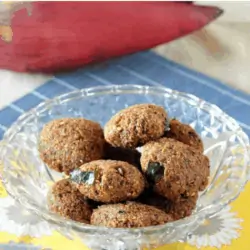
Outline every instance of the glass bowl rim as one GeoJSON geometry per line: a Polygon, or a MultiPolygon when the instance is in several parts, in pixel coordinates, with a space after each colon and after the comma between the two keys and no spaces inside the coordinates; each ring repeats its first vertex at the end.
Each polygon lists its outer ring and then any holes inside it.
{"type": "MultiPolygon", "coordinates": [[[[190,100],[194,102],[192,105],[200,108],[210,113],[212,109],[217,115],[230,122],[230,127],[235,129],[235,133],[241,133],[247,140],[243,147],[248,151],[247,146],[249,146],[249,141],[248,137],[237,122],[218,107],[217,106],[206,101],[191,94],[175,90],[162,86],[154,86],[138,85],[126,84],[124,85],[109,85],[103,86],[103,85],[86,88],[81,89],[62,94],[53,98],[40,103],[39,105],[21,115],[4,134],[3,139],[0,144],[0,163],[1,165],[2,152],[4,145],[9,143],[12,139],[21,129],[29,119],[40,115],[50,105],[55,105],[62,104],[62,102],[68,102],[73,99],[76,94],[82,98],[85,98],[89,96],[97,96],[109,94],[146,94],[171,95],[177,97],[181,97],[182,101],[188,102],[190,106],[190,100]]],[[[66,228],[71,227],[69,228],[82,232],[97,234],[102,232],[107,235],[107,229],[108,231],[108,235],[115,233],[132,234],[140,234],[158,231],[164,231],[169,228],[174,227],[174,228],[186,226],[191,219],[198,215],[203,218],[204,214],[200,215],[209,209],[210,205],[208,205],[200,211],[197,212],[183,219],[161,225],[155,226],[136,228],[110,228],[90,225],[88,224],[84,224],[68,219],[66,219],[54,213],[43,211],[35,204],[29,204],[28,200],[21,199],[11,192],[7,186],[8,181],[0,173],[0,177],[7,192],[10,196],[22,206],[30,211],[36,213],[41,218],[50,223],[66,228]]],[[[238,197],[246,185],[247,179],[241,182],[242,183],[237,194],[232,198],[222,204],[218,204],[213,211],[212,215],[217,213],[238,197]]]]}

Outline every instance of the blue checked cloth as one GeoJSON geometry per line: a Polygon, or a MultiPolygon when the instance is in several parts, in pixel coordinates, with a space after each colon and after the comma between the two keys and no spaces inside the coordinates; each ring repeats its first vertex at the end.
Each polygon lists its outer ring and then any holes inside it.
{"type": "Polygon", "coordinates": [[[29,110],[45,100],[64,93],[83,88],[92,87],[96,85],[125,84],[154,85],[162,85],[179,91],[191,93],[201,98],[218,106],[232,117],[236,119],[250,137],[250,96],[227,86],[216,80],[182,66],[166,59],[150,51],[147,51],[112,60],[98,65],[86,67],[70,73],[58,74],[54,78],[0,111],[0,140],[6,129],[24,112],[29,110]]]}

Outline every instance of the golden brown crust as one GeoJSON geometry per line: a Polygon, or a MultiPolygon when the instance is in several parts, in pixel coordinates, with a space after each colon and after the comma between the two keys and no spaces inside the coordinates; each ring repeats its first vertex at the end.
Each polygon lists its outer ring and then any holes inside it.
{"type": "Polygon", "coordinates": [[[164,134],[166,122],[167,115],[165,110],[161,107],[156,105],[150,104],[139,104],[127,108],[119,112],[110,119],[104,128],[104,133],[106,141],[115,147],[130,148],[135,148],[148,142],[160,138],[164,134]]]}
{"type": "Polygon", "coordinates": [[[49,206],[50,210],[62,216],[76,221],[85,223],[89,223],[91,214],[92,214],[92,209],[85,197],[74,187],[68,179],[62,179],[54,184],[48,197],[49,206]]]}
{"type": "Polygon", "coordinates": [[[156,141],[147,143],[146,145],[142,147],[141,164],[142,169],[149,178],[153,174],[155,175],[154,169],[157,169],[158,173],[157,179],[155,179],[153,185],[155,192],[173,201],[175,201],[183,197],[191,197],[195,195],[197,191],[205,189],[205,184],[209,175],[209,161],[207,157],[203,155],[196,149],[173,139],[167,138],[162,138],[156,141]]]}
{"type": "Polygon", "coordinates": [[[110,160],[100,160],[87,163],[81,166],[80,169],[83,173],[93,173],[94,179],[91,183],[83,182],[77,183],[75,184],[81,193],[90,199],[100,202],[107,203],[114,203],[128,200],[136,198],[141,194],[144,189],[145,185],[145,181],[143,176],[141,172],[134,166],[126,162],[110,160]]]}
{"type": "Polygon", "coordinates": [[[201,139],[194,129],[189,125],[188,124],[184,124],[179,121],[175,119],[172,119],[170,122],[170,130],[165,133],[166,137],[171,138],[172,138],[195,148],[201,152],[205,151],[204,150],[203,143],[201,139]]]}
{"type": "Polygon", "coordinates": [[[74,169],[89,161],[100,159],[103,155],[104,141],[103,131],[101,127],[98,123],[88,120],[81,118],[64,118],[62,119],[55,120],[46,124],[41,132],[40,137],[39,150],[41,159],[51,168],[59,172],[64,172],[68,174],[74,169]]]}
{"type": "Polygon", "coordinates": [[[121,204],[105,205],[101,206],[97,209],[95,209],[91,217],[91,224],[95,225],[102,226],[117,228],[128,228],[143,227],[160,225],[172,221],[172,217],[164,212],[154,207],[134,202],[129,202],[126,204],[121,204]]]}

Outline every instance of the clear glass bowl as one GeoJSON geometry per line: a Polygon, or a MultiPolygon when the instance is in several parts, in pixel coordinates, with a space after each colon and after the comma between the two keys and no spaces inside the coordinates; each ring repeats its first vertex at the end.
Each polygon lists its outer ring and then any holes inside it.
{"type": "Polygon", "coordinates": [[[79,237],[85,245],[92,249],[110,249],[115,250],[152,248],[174,242],[183,239],[195,229],[203,219],[216,213],[237,197],[242,190],[247,179],[249,160],[249,154],[248,150],[249,142],[248,138],[234,119],[231,118],[217,107],[189,94],[181,93],[167,88],[129,85],[110,86],[89,88],[69,93],[43,103],[20,117],[16,123],[5,134],[0,150],[0,160],[2,161],[1,176],[8,193],[22,205],[50,223],[51,227],[64,235],[73,239],[79,237]],[[47,194],[52,182],[59,179],[61,175],[49,170],[39,157],[37,149],[39,132],[45,123],[57,118],[66,117],[82,117],[98,121],[103,125],[119,110],[138,103],[152,103],[163,106],[168,112],[170,117],[175,117],[185,123],[191,124],[202,137],[206,148],[205,153],[211,160],[211,176],[208,188],[200,195],[196,209],[190,217],[160,226],[134,229],[114,229],[81,224],[61,217],[49,211],[47,205],[47,194]]]}

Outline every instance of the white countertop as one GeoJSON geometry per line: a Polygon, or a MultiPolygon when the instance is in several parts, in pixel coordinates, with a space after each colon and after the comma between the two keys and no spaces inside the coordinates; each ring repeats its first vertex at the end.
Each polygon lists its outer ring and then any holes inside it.
{"type": "Polygon", "coordinates": [[[47,81],[51,76],[48,76],[40,74],[30,74],[18,73],[10,71],[4,70],[0,70],[0,109],[30,92],[34,89],[47,81]]]}
{"type": "Polygon", "coordinates": [[[204,29],[186,37],[172,42],[167,45],[160,46],[155,50],[170,59],[171,59],[190,68],[194,69],[207,75],[218,79],[227,84],[244,92],[250,93],[250,22],[234,22],[230,23],[214,22],[204,29]]]}
{"type": "MultiPolygon", "coordinates": [[[[250,10],[250,3],[221,3],[215,2],[214,4],[218,5],[225,9],[228,14],[209,25],[204,29],[195,33],[167,44],[161,45],[154,49],[158,53],[186,66],[216,78],[227,84],[228,84],[245,92],[250,93],[250,18],[249,14],[250,10]]],[[[24,95],[48,80],[52,76],[37,74],[25,74],[17,73],[5,70],[0,70],[0,108],[5,106],[24,95]]]]}

